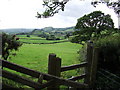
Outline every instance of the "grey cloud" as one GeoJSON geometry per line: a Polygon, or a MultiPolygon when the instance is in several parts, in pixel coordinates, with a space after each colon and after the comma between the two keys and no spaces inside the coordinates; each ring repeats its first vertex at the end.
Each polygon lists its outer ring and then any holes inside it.
{"type": "Polygon", "coordinates": [[[67,4],[69,5],[66,5],[65,11],[60,13],[61,16],[68,17],[73,17],[77,18],[83,16],[85,14],[87,14],[94,10],[94,8],[91,4],[90,1],[86,1],[82,2],[80,1],[77,3],[72,4],[73,1],[70,1],[72,2],[67,4]]]}

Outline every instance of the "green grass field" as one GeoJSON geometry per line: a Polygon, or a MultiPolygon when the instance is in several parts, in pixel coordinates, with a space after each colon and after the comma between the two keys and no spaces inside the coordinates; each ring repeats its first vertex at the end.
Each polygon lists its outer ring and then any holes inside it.
{"type": "MultiPolygon", "coordinates": [[[[26,44],[22,43],[24,44],[18,49],[20,50],[15,52],[11,52],[14,53],[18,54],[16,56],[10,55],[10,58],[8,60],[12,62],[26,67],[32,69],[43,72],[47,73],[48,61],[48,57],[50,53],[54,53],[59,57],[62,59],[62,66],[66,66],[74,64],[80,63],[78,59],[79,54],[78,56],[77,52],[81,47],[81,45],[79,44],[77,44],[69,42],[61,42],[63,43],[49,44],[26,44]]],[[[33,42],[31,43],[36,42],[49,43],[50,41],[48,40],[44,40],[46,39],[35,36],[31,35],[31,37],[26,37],[26,35],[19,35],[16,37],[22,38],[24,38],[19,40],[26,40],[28,42],[33,42]]],[[[52,41],[50,42],[55,42],[58,40],[54,40],[52,41]]],[[[72,74],[74,73],[69,73],[72,74]]]]}
{"type": "MultiPolygon", "coordinates": [[[[80,62],[76,59],[78,59],[78,55],[77,52],[81,46],[80,44],[76,44],[68,42],[63,42],[65,43],[49,44],[23,44],[22,48],[21,46],[19,50],[20,51],[15,52],[18,54],[16,56],[12,56],[12,54],[8,60],[11,62],[24,66],[28,68],[43,72],[47,73],[48,61],[48,57],[49,53],[54,53],[59,57],[62,59],[62,66],[66,66],[79,63],[80,62]]],[[[14,51],[13,53],[15,53],[14,51]]]]}
{"type": "Polygon", "coordinates": [[[65,40],[48,40],[50,41],[43,39],[35,39],[37,40],[31,39],[20,39],[21,43],[22,42],[35,43],[52,43],[56,42],[67,41],[65,40]]]}
{"type": "MultiPolygon", "coordinates": [[[[62,59],[62,66],[66,66],[80,63],[78,59],[79,54],[78,56],[77,52],[81,47],[81,45],[79,44],[77,44],[69,42],[61,42],[63,43],[49,44],[24,44],[20,47],[18,51],[14,51],[11,53],[15,53],[17,54],[16,56],[10,55],[8,59],[8,61],[18,64],[31,69],[39,71],[45,73],[47,73],[48,69],[48,57],[50,53],[54,53],[59,57],[62,59]]],[[[78,75],[77,71],[75,70],[71,70],[70,72],[66,71],[61,73],[61,77],[65,78],[69,78],[73,76],[78,75]]],[[[23,74],[17,73],[20,74],[19,75],[27,77],[26,76],[23,74]]],[[[10,84],[11,82],[12,81],[6,81],[10,84]]],[[[29,78],[31,79],[32,78],[27,76],[29,78]]],[[[14,86],[14,82],[11,83],[13,83],[14,86]]],[[[37,37],[32,37],[35,38],[37,37]]],[[[28,41],[29,43],[29,38],[28,41]]],[[[46,41],[47,43],[47,40],[46,41]]],[[[19,88],[19,85],[18,86],[19,88]]]]}
{"type": "Polygon", "coordinates": [[[46,38],[43,38],[32,35],[30,37],[26,37],[26,35],[18,35],[16,36],[20,38],[19,41],[29,43],[52,43],[57,42],[68,41],[66,39],[60,40],[46,40],[46,38]]]}

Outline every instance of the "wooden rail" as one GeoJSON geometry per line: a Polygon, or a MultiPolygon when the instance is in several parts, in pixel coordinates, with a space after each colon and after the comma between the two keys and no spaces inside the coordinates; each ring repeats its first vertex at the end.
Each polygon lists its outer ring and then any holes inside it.
{"type": "Polygon", "coordinates": [[[83,67],[86,67],[87,66],[87,62],[82,62],[84,63],[74,65],[61,67],[61,72],[71,70],[83,67]]]}
{"type": "Polygon", "coordinates": [[[27,85],[34,88],[40,88],[40,84],[37,83],[27,79],[19,76],[15,74],[13,74],[7,71],[3,70],[2,69],[2,73],[3,77],[10,79],[12,79],[14,81],[21,83],[25,85],[27,85]]]}
{"type": "Polygon", "coordinates": [[[86,77],[86,74],[82,74],[82,75],[70,78],[67,80],[71,80],[74,81],[82,79],[86,77]]]}
{"type": "Polygon", "coordinates": [[[43,78],[44,80],[48,80],[52,79],[50,75],[43,74],[42,72],[34,71],[36,70],[29,69],[25,67],[12,63],[5,60],[1,60],[0,58],[0,61],[2,61],[2,66],[16,71],[19,72],[29,75],[33,77],[39,78],[40,73],[41,74],[44,75],[43,78]]]}
{"type": "Polygon", "coordinates": [[[47,74],[32,70],[16,64],[14,64],[10,62],[3,60],[0,59],[1,62],[2,60],[3,66],[4,67],[20,72],[37,78],[40,77],[38,76],[42,74],[43,75],[43,79],[45,80],[49,80],[48,83],[40,84],[36,82],[34,82],[32,81],[19,76],[11,73],[7,71],[3,70],[2,69],[3,77],[10,79],[14,81],[19,82],[34,88],[45,88],[47,86],[51,86],[51,82],[53,84],[54,82],[58,82],[59,85],[63,85],[79,88],[88,88],[88,85],[86,84],[79,83],[69,80],[64,79],[51,75],[47,74]]]}

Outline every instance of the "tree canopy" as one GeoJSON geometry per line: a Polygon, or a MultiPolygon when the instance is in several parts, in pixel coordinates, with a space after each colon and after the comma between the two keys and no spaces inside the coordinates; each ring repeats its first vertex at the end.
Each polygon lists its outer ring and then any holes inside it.
{"type": "Polygon", "coordinates": [[[106,4],[109,8],[113,8],[116,14],[120,14],[120,0],[115,0],[117,1],[113,0],[115,1],[107,0],[97,0],[99,1],[94,1],[90,3],[95,7],[99,4],[102,3],[106,4]]]}
{"type": "Polygon", "coordinates": [[[102,37],[103,32],[107,33],[107,34],[111,32],[114,27],[114,25],[113,21],[110,16],[111,15],[106,14],[108,15],[106,15],[100,11],[95,11],[87,15],[85,15],[77,20],[77,23],[75,27],[76,31],[74,33],[75,36],[72,40],[72,42],[79,43],[83,41],[86,41],[91,39],[91,37],[94,38],[102,37]]]}
{"type": "MultiPolygon", "coordinates": [[[[56,0],[43,0],[43,6],[47,8],[45,10],[41,15],[38,11],[37,14],[37,16],[35,17],[40,18],[47,18],[53,16],[54,16],[54,14],[58,13],[60,9],[61,10],[64,11],[64,8],[68,1],[69,3],[69,0],[60,0],[62,1],[56,0]]],[[[92,1],[91,2],[91,6],[92,4],[95,8],[99,3],[104,3],[105,4],[109,7],[111,8],[112,7],[118,15],[120,12],[120,1],[119,0],[117,1],[112,1],[112,2],[109,0],[94,0],[92,1]]]]}
{"type": "Polygon", "coordinates": [[[8,57],[9,56],[11,51],[14,50],[18,50],[18,48],[22,45],[18,40],[20,39],[18,38],[14,35],[10,35],[3,33],[2,34],[2,56],[6,61],[8,57]]]}

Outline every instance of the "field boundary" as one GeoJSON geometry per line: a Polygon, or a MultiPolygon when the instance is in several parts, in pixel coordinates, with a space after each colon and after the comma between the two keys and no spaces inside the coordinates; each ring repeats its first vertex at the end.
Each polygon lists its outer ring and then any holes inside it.
{"type": "Polygon", "coordinates": [[[58,43],[69,42],[68,40],[64,41],[56,42],[44,43],[35,43],[25,42],[21,41],[22,43],[29,44],[54,44],[58,43]]]}

